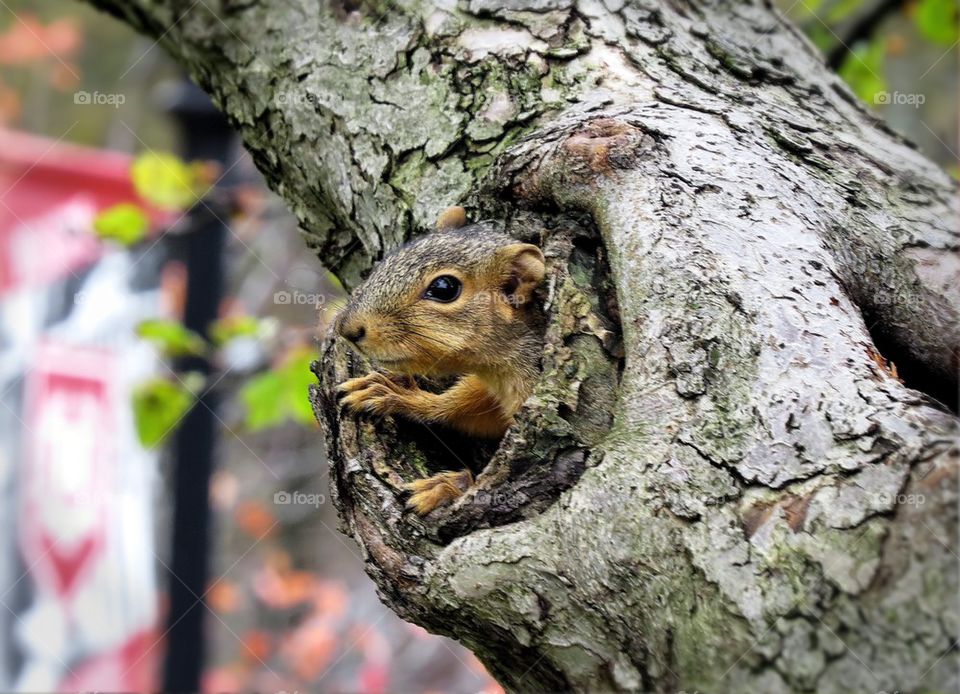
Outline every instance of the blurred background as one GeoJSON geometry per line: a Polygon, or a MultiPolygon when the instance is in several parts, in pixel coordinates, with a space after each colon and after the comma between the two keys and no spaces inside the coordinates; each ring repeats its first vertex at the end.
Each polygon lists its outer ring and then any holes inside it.
{"type": "MultiPolygon", "coordinates": [[[[264,185],[230,129],[154,43],[83,5],[55,0],[0,0],[0,495],[0,691],[139,690],[405,692],[499,692],[500,688],[467,650],[401,620],[380,604],[356,545],[337,531],[320,434],[305,397],[317,340],[343,293],[335,278],[303,244],[294,218],[264,185]]],[[[799,25],[869,108],[957,176],[957,0],[777,0],[783,12],[799,25]]]]}

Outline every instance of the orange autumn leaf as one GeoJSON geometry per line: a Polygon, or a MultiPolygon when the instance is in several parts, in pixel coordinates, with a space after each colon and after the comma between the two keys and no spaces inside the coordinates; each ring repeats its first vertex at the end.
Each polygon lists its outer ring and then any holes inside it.
{"type": "Polygon", "coordinates": [[[16,90],[9,88],[0,83],[0,123],[9,123],[15,120],[19,116],[21,109],[21,100],[19,94],[16,90]]]}
{"type": "Polygon", "coordinates": [[[77,26],[72,20],[64,19],[55,21],[45,26],[34,17],[27,14],[21,14],[5,33],[0,34],[0,62],[12,65],[24,65],[47,59],[57,60],[68,57],[78,49],[81,43],[81,35],[77,26]]]}
{"type": "Polygon", "coordinates": [[[276,517],[262,502],[251,500],[240,502],[234,513],[234,519],[239,528],[248,535],[259,540],[271,532],[276,523],[276,517]]]}
{"type": "Polygon", "coordinates": [[[243,652],[244,658],[260,661],[266,661],[270,656],[273,650],[273,645],[271,636],[266,631],[253,629],[246,632],[242,635],[241,640],[244,647],[243,652]]]}
{"type": "Polygon", "coordinates": [[[241,594],[239,589],[234,582],[222,579],[209,588],[206,594],[205,600],[210,607],[217,612],[226,614],[235,613],[241,603],[241,594]]]}
{"type": "Polygon", "coordinates": [[[337,644],[336,636],[322,620],[314,619],[307,620],[290,635],[280,650],[284,660],[291,669],[301,680],[308,681],[316,679],[326,668],[332,657],[337,644]]]}
{"type": "Polygon", "coordinates": [[[191,162],[191,168],[195,175],[199,184],[208,187],[212,185],[222,176],[223,168],[216,160],[200,160],[191,162]]]}
{"type": "Polygon", "coordinates": [[[313,602],[314,608],[318,614],[331,618],[337,618],[345,614],[349,598],[348,594],[342,583],[335,581],[319,581],[314,588],[313,602]]]}
{"type": "Polygon", "coordinates": [[[42,27],[34,17],[24,14],[19,17],[19,21],[13,22],[5,33],[0,34],[0,62],[13,65],[27,64],[49,54],[39,39],[42,27]]]}
{"type": "Polygon", "coordinates": [[[238,214],[243,217],[254,217],[259,215],[264,211],[269,197],[259,187],[252,185],[240,185],[233,189],[234,204],[238,214]]]}
{"type": "Polygon", "coordinates": [[[43,28],[42,38],[48,49],[52,52],[62,57],[72,55],[81,47],[83,37],[79,25],[72,19],[63,18],[51,22],[43,28]]]}
{"type": "Polygon", "coordinates": [[[304,571],[287,570],[281,571],[272,566],[268,565],[256,572],[252,583],[254,592],[261,601],[270,607],[276,609],[286,609],[305,602],[313,596],[316,585],[316,578],[311,574],[304,571]]]}
{"type": "Polygon", "coordinates": [[[887,53],[892,56],[898,57],[902,56],[907,52],[908,46],[907,41],[903,35],[894,33],[887,37],[886,44],[887,53]]]}

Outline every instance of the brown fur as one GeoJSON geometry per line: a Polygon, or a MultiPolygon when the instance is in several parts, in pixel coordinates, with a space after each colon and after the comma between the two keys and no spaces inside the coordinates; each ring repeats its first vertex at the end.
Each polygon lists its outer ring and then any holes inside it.
{"type": "MultiPolygon", "coordinates": [[[[451,388],[437,395],[420,389],[409,378],[405,383],[377,371],[345,382],[339,387],[344,405],[354,411],[405,416],[420,422],[444,424],[476,437],[500,438],[535,385],[542,346],[538,313],[532,306],[533,294],[545,271],[543,255],[535,245],[520,243],[503,234],[475,225],[436,232],[412,241],[385,258],[356,291],[334,325],[339,335],[357,338],[354,347],[394,375],[461,376],[451,388]],[[423,292],[435,277],[451,274],[462,282],[461,295],[454,301],[446,304],[423,299],[423,292]]],[[[410,505],[422,514],[454,498],[451,486],[422,486],[423,480],[407,486],[414,492],[410,505]]],[[[437,227],[447,230],[450,220],[463,221],[461,212],[446,211],[437,227]]]]}

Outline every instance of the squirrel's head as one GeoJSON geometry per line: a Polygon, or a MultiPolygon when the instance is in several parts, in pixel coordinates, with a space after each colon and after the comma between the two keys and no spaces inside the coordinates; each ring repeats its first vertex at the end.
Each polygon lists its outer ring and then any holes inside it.
{"type": "Polygon", "coordinates": [[[515,342],[529,331],[526,318],[534,291],[545,275],[544,256],[538,247],[476,225],[431,233],[416,239],[384,258],[352,296],[335,323],[336,332],[366,356],[399,374],[442,375],[465,373],[481,368],[494,369],[516,351],[515,342]]]}

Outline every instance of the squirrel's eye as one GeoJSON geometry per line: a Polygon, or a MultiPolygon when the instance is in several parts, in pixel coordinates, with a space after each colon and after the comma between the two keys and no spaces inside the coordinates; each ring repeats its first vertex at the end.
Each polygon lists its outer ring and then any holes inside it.
{"type": "Polygon", "coordinates": [[[423,298],[444,303],[448,303],[457,299],[461,293],[462,283],[455,277],[447,275],[443,275],[434,279],[426,289],[423,294],[423,298]]]}

